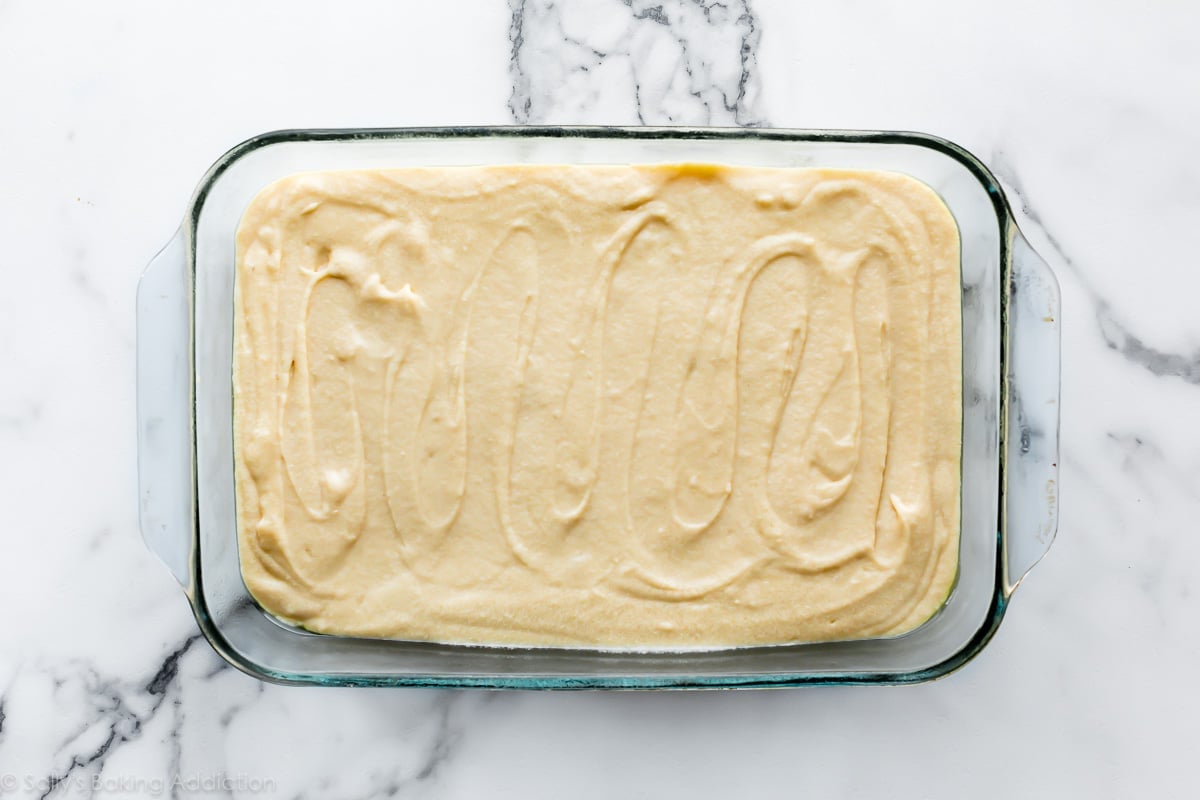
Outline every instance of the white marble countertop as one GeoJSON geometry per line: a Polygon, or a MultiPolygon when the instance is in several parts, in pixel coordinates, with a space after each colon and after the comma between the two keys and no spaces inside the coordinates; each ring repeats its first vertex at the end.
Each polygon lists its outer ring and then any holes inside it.
{"type": "Polygon", "coordinates": [[[1196,312],[1200,168],[1194,154],[1200,122],[1200,7],[1160,0],[1144,4],[1007,2],[1002,13],[963,3],[793,3],[786,0],[526,0],[428,3],[316,2],[77,3],[0,0],[0,501],[7,515],[0,554],[0,796],[95,796],[444,797],[784,796],[789,797],[1195,797],[1195,744],[1200,741],[1200,593],[1194,576],[1200,559],[1200,318],[1196,312]],[[983,158],[1005,182],[1026,233],[1057,270],[1064,290],[1062,515],[1058,542],[1019,590],[994,642],[964,670],[934,684],[897,688],[836,688],[740,693],[553,694],[287,688],[262,684],[224,666],[202,640],[178,585],[141,543],[136,522],[133,293],[140,270],[178,224],[193,186],[218,154],[255,133],[282,128],[516,122],[722,124],[923,130],[955,140],[983,158]]]}

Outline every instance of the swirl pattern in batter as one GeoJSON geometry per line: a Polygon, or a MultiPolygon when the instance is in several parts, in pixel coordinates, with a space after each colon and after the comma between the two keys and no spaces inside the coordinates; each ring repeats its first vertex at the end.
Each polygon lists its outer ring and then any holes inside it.
{"type": "Polygon", "coordinates": [[[909,631],[933,615],[949,592],[957,570],[961,423],[961,298],[957,226],[939,197],[923,183],[895,173],[686,165],[498,166],[313,173],[283,178],[260,193],[244,215],[237,237],[234,397],[239,550],[245,584],[266,610],[318,632],[446,642],[649,649],[702,648],[870,637],[909,631]]]}

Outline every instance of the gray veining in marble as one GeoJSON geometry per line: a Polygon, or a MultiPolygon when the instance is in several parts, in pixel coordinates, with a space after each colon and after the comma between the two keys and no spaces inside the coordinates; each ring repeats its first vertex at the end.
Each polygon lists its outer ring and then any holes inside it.
{"type": "Polygon", "coordinates": [[[993,160],[993,168],[1006,186],[1011,202],[1019,207],[1026,220],[1039,230],[1054,250],[1059,262],[1073,272],[1084,283],[1094,307],[1095,322],[1107,346],[1131,362],[1160,377],[1178,377],[1191,384],[1200,384],[1200,350],[1192,354],[1167,352],[1148,346],[1118,318],[1110,303],[1106,300],[1087,282],[1086,277],[1072,257],[1065,252],[1061,243],[1046,227],[1037,211],[1031,204],[1014,170],[1002,153],[997,153],[993,160]]]}
{"type": "Polygon", "coordinates": [[[1200,384],[1200,352],[1189,355],[1162,351],[1147,345],[1118,320],[1108,303],[1100,303],[1096,311],[1096,319],[1106,344],[1125,358],[1141,366],[1156,376],[1172,376],[1179,377],[1191,384],[1200,384]]]}
{"type": "Polygon", "coordinates": [[[509,106],[514,122],[525,124],[563,123],[737,125],[750,126],[764,124],[758,101],[758,78],[755,56],[760,33],[747,0],[658,0],[588,0],[579,3],[560,0],[510,0],[512,19],[509,31],[511,50],[509,71],[514,84],[509,106]]]}

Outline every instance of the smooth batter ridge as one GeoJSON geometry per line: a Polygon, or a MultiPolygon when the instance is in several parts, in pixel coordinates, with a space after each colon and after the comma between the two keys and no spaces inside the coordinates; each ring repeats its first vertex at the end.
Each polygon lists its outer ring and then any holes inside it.
{"type": "Polygon", "coordinates": [[[961,309],[958,231],[952,216],[931,188],[905,175],[877,172],[687,165],[639,166],[506,166],[331,172],[290,176],[263,189],[245,213],[237,237],[234,404],[239,549],[245,585],[267,611],[317,632],[460,643],[666,649],[770,644],[892,635],[918,627],[938,609],[950,591],[958,563],[961,414],[961,309]]]}

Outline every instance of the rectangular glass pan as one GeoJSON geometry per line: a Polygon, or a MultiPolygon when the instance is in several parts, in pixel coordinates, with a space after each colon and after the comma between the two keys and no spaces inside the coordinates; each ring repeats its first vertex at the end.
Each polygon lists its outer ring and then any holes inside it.
{"type": "Polygon", "coordinates": [[[143,536],[181,582],[205,637],[231,664],[262,679],[299,684],[469,686],[504,688],[605,688],[758,687],[821,683],[905,683],[940,677],[973,658],[993,635],[1016,585],[1047,549],[1056,531],[1059,368],[1058,291],[1053,275],[1020,235],[998,182],[978,160],[954,144],[918,133],[651,128],[494,128],[286,131],[262,135],[233,148],[208,171],[191,200],[183,226],[143,275],[138,298],[139,469],[143,536]],[[959,224],[962,254],[963,440],[959,579],[945,605],[929,622],[902,637],[686,653],[621,653],[574,649],[500,649],[315,635],[279,623],[253,603],[241,579],[235,528],[232,414],[234,236],[244,209],[260,188],[295,172],[336,169],[534,163],[654,163],[709,162],[752,166],[875,169],[907,173],[938,191],[959,224]]]}

